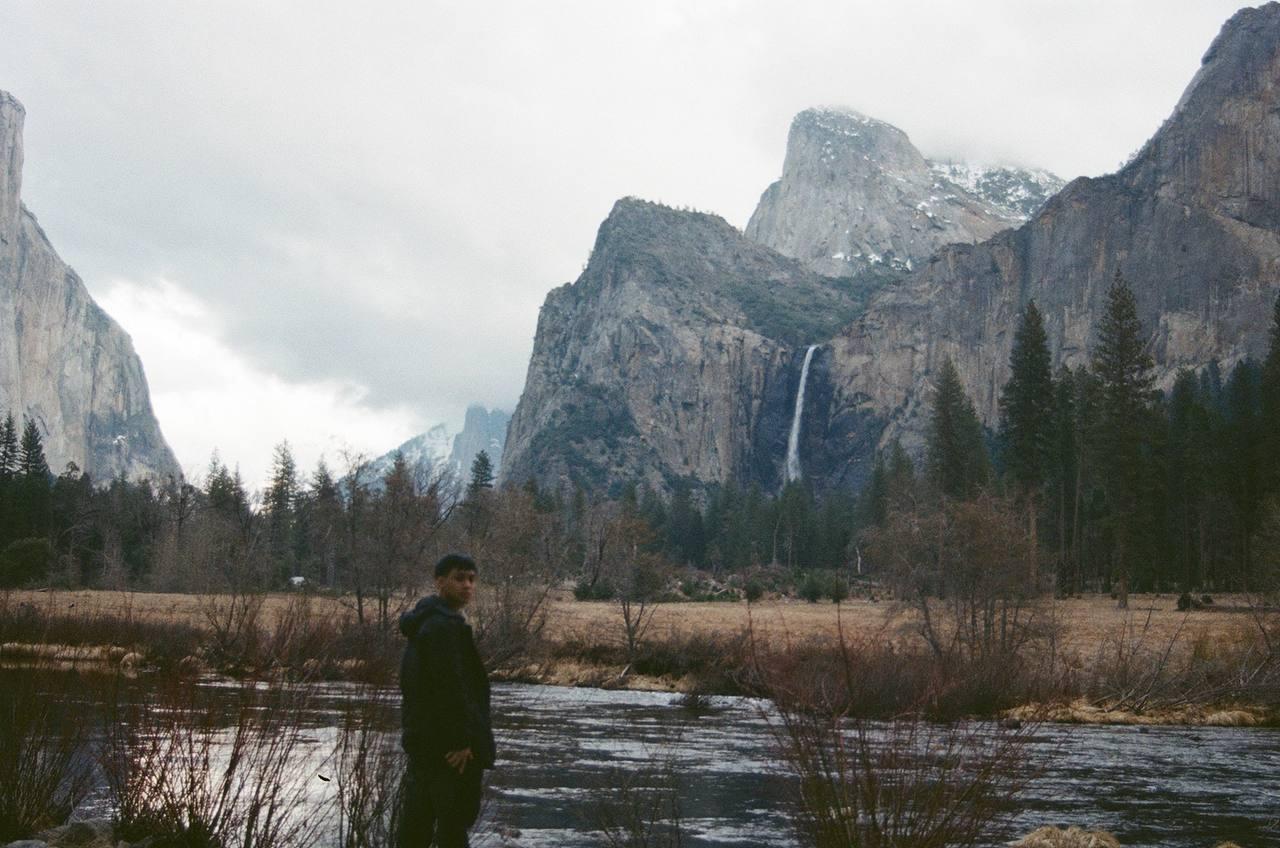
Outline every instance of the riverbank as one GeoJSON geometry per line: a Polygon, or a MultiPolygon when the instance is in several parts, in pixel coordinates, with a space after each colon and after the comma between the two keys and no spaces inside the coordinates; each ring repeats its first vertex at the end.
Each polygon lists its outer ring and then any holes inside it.
{"type": "MultiPolygon", "coordinates": [[[[830,707],[873,717],[914,710],[942,719],[973,715],[1094,724],[1181,724],[1199,726],[1280,726],[1280,668],[1263,643],[1270,623],[1241,597],[1223,596],[1201,609],[1179,612],[1174,595],[1134,595],[1127,611],[1106,597],[1048,600],[1027,609],[1026,641],[996,656],[958,652],[939,657],[921,638],[918,618],[884,599],[864,597],[837,604],[774,599],[753,603],[694,602],[658,604],[634,650],[627,650],[623,617],[614,603],[575,601],[566,593],[552,593],[542,607],[544,622],[519,650],[494,650],[494,678],[514,682],[687,693],[773,695],[782,690],[820,687],[823,679],[840,679],[846,700],[830,707]]],[[[87,591],[23,591],[0,595],[0,663],[185,675],[220,673],[237,676],[392,683],[402,643],[398,633],[373,621],[371,605],[362,624],[353,599],[286,593],[243,597],[87,591]]]]}

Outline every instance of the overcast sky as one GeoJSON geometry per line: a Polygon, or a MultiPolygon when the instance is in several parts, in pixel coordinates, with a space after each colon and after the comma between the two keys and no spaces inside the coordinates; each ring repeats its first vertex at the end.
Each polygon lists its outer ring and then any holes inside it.
{"type": "Polygon", "coordinates": [[[264,478],[273,445],[287,436],[304,468],[344,447],[375,455],[440,421],[457,431],[469,402],[512,410],[522,388],[540,304],[548,290],[577,277],[602,219],[618,196],[632,195],[715,212],[742,228],[763,189],[779,175],[789,120],[807,105],[847,105],[903,128],[926,154],[1042,166],[1065,178],[1109,172],[1144,142],[1167,116],[1221,25],[1240,4],[1231,0],[887,0],[820,3],[671,0],[555,2],[71,2],[4,0],[0,4],[0,84],[27,106],[24,200],[98,301],[130,332],[144,363],[161,426],[187,471],[201,473],[215,447],[253,483],[264,478]]]}

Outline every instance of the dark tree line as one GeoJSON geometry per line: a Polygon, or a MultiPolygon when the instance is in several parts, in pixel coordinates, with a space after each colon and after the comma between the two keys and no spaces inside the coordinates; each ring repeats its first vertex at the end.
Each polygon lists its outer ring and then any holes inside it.
{"type": "Polygon", "coordinates": [[[882,528],[895,508],[930,498],[964,502],[979,496],[1002,496],[1022,514],[1035,574],[1041,559],[1051,566],[1058,591],[1111,590],[1124,605],[1130,590],[1253,590],[1272,577],[1274,553],[1258,546],[1280,509],[1280,302],[1276,306],[1268,353],[1262,363],[1245,358],[1224,376],[1218,364],[1180,372],[1168,393],[1155,389],[1152,361],[1131,290],[1118,276],[1111,289],[1090,365],[1053,373],[1042,316],[1032,301],[1021,316],[1011,355],[1011,376],[1000,397],[1000,423],[996,434],[986,434],[952,364],[944,363],[938,380],[930,425],[926,472],[918,478],[907,468],[892,476],[893,459],[881,458],[866,493],[871,521],[882,528]]]}
{"type": "Polygon", "coordinates": [[[701,489],[678,483],[669,496],[632,486],[614,503],[581,491],[540,492],[533,484],[498,490],[488,454],[478,455],[465,484],[437,465],[414,467],[401,457],[377,480],[363,459],[348,456],[336,474],[322,461],[308,476],[299,471],[286,442],[276,448],[269,484],[252,497],[238,473],[214,456],[202,481],[94,481],[71,465],[55,478],[46,465],[39,426],[8,416],[0,427],[0,584],[42,583],[186,590],[284,588],[299,579],[352,596],[360,618],[388,618],[396,593],[420,582],[433,556],[452,546],[482,551],[509,572],[580,576],[592,585],[616,558],[644,556],[723,575],[766,564],[803,572],[842,569],[851,574],[881,568],[864,543],[903,515],[941,514],[941,525],[967,526],[973,515],[1015,516],[1026,538],[1030,581],[1064,593],[1113,590],[1123,602],[1129,590],[1252,589],[1275,570],[1280,520],[1280,300],[1265,360],[1236,362],[1225,375],[1217,364],[1179,374],[1169,392],[1159,391],[1131,290],[1116,278],[1089,365],[1054,372],[1042,316],[1033,301],[1020,315],[994,433],[984,427],[953,363],[944,362],[937,375],[923,462],[918,464],[895,442],[879,455],[862,493],[815,493],[799,482],[777,493],[731,484],[701,489]],[[947,506],[981,501],[977,513],[947,506]]]}

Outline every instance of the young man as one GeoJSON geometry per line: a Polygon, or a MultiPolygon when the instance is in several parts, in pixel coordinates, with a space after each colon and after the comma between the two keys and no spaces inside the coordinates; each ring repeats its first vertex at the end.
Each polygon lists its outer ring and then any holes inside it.
{"type": "Polygon", "coordinates": [[[478,571],[473,559],[452,553],[442,558],[435,567],[436,595],[420,600],[413,610],[402,615],[399,627],[408,640],[401,664],[403,746],[408,756],[399,833],[400,848],[426,848],[433,843],[440,848],[467,848],[467,831],[479,815],[483,769],[494,766],[495,750],[489,715],[490,692],[487,675],[475,646],[472,631],[461,612],[472,600],[478,571]]]}

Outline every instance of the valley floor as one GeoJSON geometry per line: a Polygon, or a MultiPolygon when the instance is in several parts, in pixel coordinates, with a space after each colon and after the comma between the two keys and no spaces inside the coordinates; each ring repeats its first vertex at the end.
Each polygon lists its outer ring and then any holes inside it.
{"type": "MultiPolygon", "coordinates": [[[[915,614],[883,599],[855,598],[840,604],[777,598],[754,602],[675,602],[659,604],[643,636],[644,652],[627,655],[622,614],[613,601],[576,601],[566,590],[550,596],[537,650],[504,663],[495,676],[503,679],[564,685],[697,692],[752,692],[753,665],[760,655],[790,655],[799,667],[839,649],[840,641],[889,662],[866,678],[865,687],[893,687],[900,666],[927,655],[915,614]]],[[[1177,691],[1177,676],[1192,666],[1231,661],[1260,641],[1259,617],[1244,596],[1218,595],[1210,607],[1178,612],[1176,595],[1133,595],[1126,611],[1106,596],[1045,600],[1034,610],[1040,634],[1033,661],[1052,667],[1056,688],[1021,689],[1007,715],[1086,723],[1273,724],[1277,719],[1270,676],[1259,699],[1199,685],[1195,693],[1177,691]],[[1102,692],[1056,683],[1062,677],[1108,676],[1102,692]]],[[[0,644],[0,662],[21,663],[42,657],[65,665],[128,662],[145,667],[158,654],[187,669],[228,671],[227,663],[211,662],[203,636],[227,638],[226,629],[234,624],[234,603],[225,596],[85,590],[31,590],[0,593],[0,644]],[[24,611],[47,623],[45,630],[13,628],[14,616],[24,611]],[[170,630],[184,634],[186,641],[165,636],[170,630]]],[[[399,636],[379,639],[379,674],[365,648],[345,648],[349,652],[318,659],[320,641],[297,636],[318,624],[339,635],[356,628],[353,598],[306,595],[306,621],[298,620],[300,594],[280,593],[262,597],[260,641],[286,639],[289,645],[257,647],[258,661],[234,666],[232,673],[266,673],[283,668],[340,677],[391,678],[400,647],[399,636]]]]}

